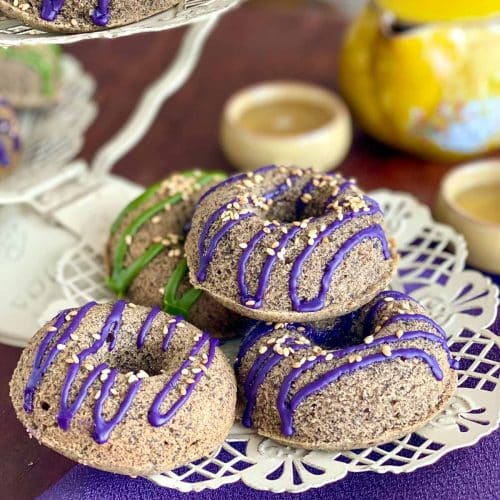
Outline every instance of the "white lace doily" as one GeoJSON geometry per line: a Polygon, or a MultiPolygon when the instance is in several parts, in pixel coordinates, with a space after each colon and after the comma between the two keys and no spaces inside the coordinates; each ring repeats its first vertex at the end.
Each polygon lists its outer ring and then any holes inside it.
{"type": "Polygon", "coordinates": [[[181,0],[180,4],[164,12],[138,22],[125,26],[88,33],[74,34],[67,34],[49,33],[30,28],[19,21],[0,16],[0,46],[10,46],[31,44],[50,43],[64,44],[99,38],[115,38],[142,33],[162,31],[201,21],[212,15],[221,14],[244,0],[181,0]]]}
{"type": "MultiPolygon", "coordinates": [[[[453,449],[472,445],[498,427],[500,415],[500,370],[499,353],[500,346],[499,337],[486,328],[495,320],[498,303],[498,290],[491,280],[476,271],[463,270],[467,253],[464,239],[451,228],[433,221],[428,208],[407,194],[383,190],[373,193],[385,211],[390,231],[398,241],[402,256],[398,276],[394,279],[393,288],[410,292],[427,307],[431,316],[441,324],[449,335],[449,345],[456,358],[460,360],[459,387],[446,410],[417,432],[390,443],[365,449],[334,453],[291,448],[258,436],[251,430],[235,424],[224,445],[209,457],[167,473],[149,478],[159,485],[187,492],[219,487],[240,480],[252,488],[277,492],[301,492],[339,480],[349,472],[409,472],[434,462],[453,449]]],[[[102,259],[94,244],[81,243],[64,255],[58,265],[57,278],[66,297],[57,304],[60,308],[83,303],[91,299],[104,300],[113,298],[105,286],[102,259]]],[[[234,352],[237,342],[227,343],[230,351],[234,352]]]]}
{"type": "Polygon", "coordinates": [[[96,115],[97,108],[92,99],[95,88],[95,83],[92,77],[84,71],[79,62],[70,55],[63,55],[62,60],[62,70],[60,99],[58,103],[43,110],[28,110],[18,112],[20,131],[23,148],[20,164],[11,175],[1,180],[0,187],[0,205],[31,200],[34,196],[68,176],[66,169],[71,170],[70,163],[80,151],[83,144],[84,134],[96,115]]]}

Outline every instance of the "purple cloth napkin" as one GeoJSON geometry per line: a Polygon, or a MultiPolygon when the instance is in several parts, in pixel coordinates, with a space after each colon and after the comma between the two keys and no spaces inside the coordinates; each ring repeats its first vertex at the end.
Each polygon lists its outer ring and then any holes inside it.
{"type": "MultiPolygon", "coordinates": [[[[380,474],[369,472],[348,474],[344,479],[318,489],[313,489],[301,494],[283,494],[279,495],[252,490],[240,482],[222,487],[216,490],[208,490],[198,493],[182,493],[169,489],[161,488],[142,478],[134,479],[77,465],[54,486],[48,490],[39,498],[43,500],[62,499],[66,500],[99,498],[104,500],[119,499],[148,499],[167,498],[172,500],[190,498],[216,500],[228,499],[235,500],[251,498],[265,499],[269,498],[318,499],[355,499],[386,500],[393,499],[430,500],[450,498],[457,500],[500,500],[500,430],[482,440],[474,446],[454,451],[446,455],[435,464],[407,474],[380,474]]],[[[495,322],[489,329],[500,335],[500,310],[495,322]]],[[[500,286],[500,276],[492,276],[493,280],[500,286]]]]}

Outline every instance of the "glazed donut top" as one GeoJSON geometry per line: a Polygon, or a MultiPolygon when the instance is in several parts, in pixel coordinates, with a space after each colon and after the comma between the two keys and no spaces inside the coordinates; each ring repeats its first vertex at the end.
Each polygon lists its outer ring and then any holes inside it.
{"type": "MultiPolygon", "coordinates": [[[[337,174],[319,174],[310,169],[288,168],[271,165],[246,174],[233,176],[208,190],[200,199],[193,218],[193,226],[196,230],[189,233],[188,240],[196,238],[197,253],[187,250],[192,283],[211,291],[209,283],[215,279],[210,273],[217,252],[231,232],[249,226],[250,237],[246,240],[237,242],[238,249],[231,247],[237,270],[237,282],[240,304],[249,309],[259,310],[263,307],[265,295],[270,288],[271,273],[280,265],[287,265],[293,259],[289,276],[288,292],[292,310],[301,313],[321,311],[325,306],[333,274],[338,269],[346,255],[363,240],[371,238],[379,241],[385,261],[392,258],[390,245],[380,222],[384,216],[376,201],[363,194],[352,179],[348,180],[337,174]],[[360,229],[343,241],[334,256],[325,264],[317,295],[311,298],[300,297],[299,287],[304,278],[304,270],[315,251],[321,250],[321,246],[338,232],[346,229],[350,222],[359,224],[360,229]],[[250,285],[253,274],[248,271],[256,254],[263,251],[267,254],[254,285],[250,285]],[[210,206],[219,206],[211,215],[197,213],[199,209],[211,196],[210,206]],[[369,222],[361,222],[361,216],[373,216],[378,218],[369,222]],[[304,243],[300,251],[296,252],[299,239],[304,243]],[[301,185],[296,198],[290,198],[292,190],[295,194],[301,185]],[[268,245],[264,250],[263,241],[268,245]]],[[[229,251],[225,249],[222,253],[227,256],[229,251]]]]}
{"type": "MultiPolygon", "coordinates": [[[[223,180],[227,177],[219,172],[206,172],[199,170],[190,170],[179,174],[175,174],[151,186],[123,209],[113,224],[111,230],[111,237],[120,234],[109,263],[111,272],[106,284],[120,297],[125,296],[128,288],[140,272],[157,256],[163,252],[167,252],[169,257],[180,257],[183,253],[184,228],[178,231],[156,236],[144,242],[147,235],[141,232],[148,224],[160,227],[162,214],[171,212],[172,208],[181,205],[212,183],[223,180]],[[139,256],[134,255],[136,237],[139,241],[139,256]],[[139,213],[130,220],[131,213],[139,213]],[[122,223],[128,224],[122,229],[122,223]]],[[[163,287],[163,301],[162,308],[165,312],[187,316],[191,308],[202,292],[193,288],[188,289],[182,296],[178,298],[178,288],[188,273],[186,258],[182,258],[163,287]]]]}
{"type": "Polygon", "coordinates": [[[21,142],[18,131],[17,121],[14,110],[8,101],[0,99],[0,168],[8,168],[12,166],[12,159],[9,154],[8,148],[15,152],[19,152],[21,149],[21,142]]]}
{"type": "Polygon", "coordinates": [[[410,296],[394,291],[380,293],[375,300],[361,311],[357,327],[360,335],[365,335],[359,344],[328,351],[310,340],[311,326],[296,324],[276,324],[260,322],[254,324],[242,341],[235,365],[237,376],[241,383],[245,405],[242,422],[247,427],[252,427],[252,414],[256,404],[258,393],[267,376],[275,369],[283,369],[284,373],[276,402],[281,424],[281,433],[288,437],[294,435],[293,416],[298,406],[307,398],[311,397],[340,378],[366,367],[398,358],[403,359],[417,359],[427,364],[435,379],[442,380],[444,367],[422,345],[439,345],[445,353],[450,367],[457,369],[459,364],[452,359],[445,333],[439,325],[423,313],[423,308],[410,296]]]}
{"type": "Polygon", "coordinates": [[[79,309],[65,310],[59,313],[51,323],[45,327],[45,337],[39,342],[30,375],[24,390],[24,410],[29,413],[33,412],[37,389],[51,370],[65,370],[66,374],[61,392],[57,422],[61,429],[68,430],[74,417],[87,399],[93,397],[96,401],[93,414],[94,424],[93,438],[99,445],[107,442],[114,428],[123,420],[142,386],[146,390],[148,379],[158,377],[165,381],[160,391],[153,395],[147,418],[150,426],[157,427],[167,424],[187,401],[211,365],[216,353],[217,340],[185,323],[181,317],[171,317],[161,312],[159,308],[152,308],[136,335],[137,356],[145,348],[149,357],[161,359],[160,366],[168,366],[167,354],[175,361],[187,336],[192,335],[189,354],[179,362],[180,366],[168,376],[164,374],[150,375],[143,369],[128,369],[119,362],[127,363],[118,351],[125,351],[126,356],[130,357],[129,348],[115,350],[121,341],[123,316],[127,314],[130,321],[136,305],[120,300],[109,306],[90,302],[79,309]],[[101,330],[91,333],[80,328],[80,323],[91,315],[100,315],[105,307],[110,311],[101,330]],[[122,399],[113,417],[106,420],[103,415],[106,401],[122,399]],[[163,337],[158,347],[157,328],[163,329],[163,337]],[[91,396],[95,383],[100,389],[91,396]],[[172,393],[179,390],[179,397],[172,398],[172,393]],[[153,338],[154,345],[148,345],[148,337],[153,338]],[[167,400],[172,404],[165,409],[167,400]]]}

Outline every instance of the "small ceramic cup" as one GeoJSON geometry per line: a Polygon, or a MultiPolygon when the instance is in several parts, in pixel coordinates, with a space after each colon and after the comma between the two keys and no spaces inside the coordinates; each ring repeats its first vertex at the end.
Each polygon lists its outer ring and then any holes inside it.
{"type": "MultiPolygon", "coordinates": [[[[452,170],[443,179],[435,206],[435,212],[438,219],[452,226],[463,234],[468,244],[468,264],[491,273],[500,274],[500,222],[489,220],[469,211],[458,201],[460,196],[467,191],[470,195],[472,189],[488,186],[500,186],[500,159],[491,159],[467,163],[452,170]]],[[[492,208],[496,215],[500,215],[500,196],[498,202],[494,202],[492,208]]]]}
{"type": "Polygon", "coordinates": [[[220,131],[221,146],[229,161],[240,170],[250,170],[268,164],[294,165],[301,167],[311,167],[323,171],[335,168],[344,158],[350,146],[352,138],[351,120],[348,109],[342,100],[332,92],[315,85],[291,81],[273,81],[259,84],[245,88],[231,97],[224,107],[220,131]]]}

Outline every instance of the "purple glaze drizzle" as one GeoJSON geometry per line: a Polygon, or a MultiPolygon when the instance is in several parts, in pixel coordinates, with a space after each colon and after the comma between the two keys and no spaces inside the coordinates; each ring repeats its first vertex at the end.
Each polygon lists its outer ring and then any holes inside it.
{"type": "Polygon", "coordinates": [[[151,309],[148,315],[140,330],[138,335],[136,344],[139,351],[144,345],[146,336],[150,329],[156,317],[162,309],[156,306],[151,309]]]}
{"type": "MultiPolygon", "coordinates": [[[[58,424],[64,430],[68,430],[72,419],[82,404],[87,390],[91,383],[89,383],[88,387],[84,384],[80,390],[73,404],[69,404],[69,397],[73,383],[80,369],[80,365],[91,355],[96,354],[108,341],[109,345],[108,350],[112,351],[115,346],[118,332],[121,326],[122,316],[126,303],[123,299],[115,302],[111,311],[100,333],[100,338],[95,341],[89,348],[83,350],[78,356],[79,362],[70,365],[66,377],[62,390],[60,408],[58,416],[58,424]]],[[[78,313],[85,309],[83,307],[78,313]]],[[[88,380],[94,372],[86,379],[88,380]]]]}
{"type": "Polygon", "coordinates": [[[93,12],[91,17],[95,25],[103,27],[107,25],[109,22],[110,17],[109,12],[110,0],[98,0],[98,4],[93,12]]]}
{"type": "Polygon", "coordinates": [[[165,399],[180,379],[182,374],[182,370],[186,369],[191,363],[190,358],[196,356],[207,342],[209,343],[209,349],[207,361],[205,366],[209,368],[215,356],[215,349],[218,344],[218,340],[210,337],[207,333],[204,332],[191,351],[188,358],[183,362],[181,366],[174,374],[154,400],[148,413],[148,420],[150,424],[156,427],[164,425],[169,422],[188,399],[203,375],[203,370],[194,377],[194,383],[189,384],[185,395],[181,396],[170,408],[167,412],[162,414],[160,409],[165,399]]]}
{"type": "Polygon", "coordinates": [[[417,321],[424,322],[428,324],[436,330],[438,335],[442,337],[445,341],[447,337],[446,334],[440,325],[438,324],[428,316],[421,314],[414,314],[408,313],[406,314],[397,314],[391,317],[381,325],[380,324],[381,328],[385,328],[385,327],[400,321],[417,321]]]}
{"type": "Polygon", "coordinates": [[[118,374],[118,369],[113,369],[108,376],[102,385],[101,390],[101,394],[96,403],[94,410],[94,425],[93,439],[99,444],[103,444],[108,440],[113,429],[122,421],[131,405],[135,396],[141,385],[142,380],[138,380],[131,383],[127,392],[123,400],[115,414],[110,420],[106,421],[102,415],[105,402],[109,396],[113,385],[118,374]]]}
{"type": "Polygon", "coordinates": [[[179,322],[181,322],[184,318],[181,316],[176,316],[172,322],[169,322],[167,331],[162,344],[162,351],[165,352],[167,351],[174,333],[179,322]]]}
{"type": "Polygon", "coordinates": [[[45,20],[50,22],[55,20],[62,8],[64,4],[65,0],[42,0],[40,11],[40,17],[45,20]]]}
{"type": "MultiPolygon", "coordinates": [[[[197,276],[198,281],[202,282],[206,280],[208,267],[217,248],[219,242],[232,228],[243,220],[256,215],[253,213],[247,213],[239,216],[239,219],[226,222],[213,236],[206,251],[200,249],[200,261],[197,276]]],[[[200,247],[203,248],[206,240],[203,237],[203,233],[208,233],[211,226],[217,218],[212,219],[216,213],[220,212],[219,208],[209,219],[209,220],[203,229],[202,236],[200,236],[200,247]]],[[[225,205],[221,208],[225,209],[225,205]]]]}
{"type": "MultiPolygon", "coordinates": [[[[326,373],[303,388],[290,400],[290,404],[286,403],[292,385],[305,371],[326,360],[327,355],[333,355],[333,359],[340,359],[355,353],[359,353],[375,347],[387,344],[389,345],[403,341],[423,339],[439,344],[447,354],[448,362],[453,369],[458,369],[458,362],[453,359],[445,338],[439,330],[437,333],[419,330],[404,332],[400,338],[395,335],[377,338],[369,344],[355,345],[334,351],[307,361],[301,366],[292,370],[285,378],[280,389],[277,400],[277,405],[282,423],[282,434],[289,436],[293,434],[292,420],[294,411],[300,402],[307,397],[337,379],[342,375],[372,364],[397,357],[408,358],[417,357],[428,363],[434,376],[438,380],[442,380],[443,374],[435,358],[427,354],[424,350],[415,348],[406,348],[393,351],[390,356],[380,353],[367,355],[359,362],[345,364],[326,373]]],[[[282,360],[283,356],[272,351],[268,351],[257,356],[245,378],[244,391],[246,398],[246,405],[242,421],[244,425],[250,427],[252,423],[252,415],[255,407],[258,390],[272,369],[282,360]]],[[[235,365],[238,374],[242,360],[250,348],[265,336],[273,331],[273,325],[267,325],[263,323],[257,323],[249,331],[243,340],[235,365]]],[[[293,346],[294,350],[308,348],[308,346],[294,344],[293,339],[287,339],[283,345],[293,346]]],[[[296,325],[290,324],[285,327],[292,331],[296,325]]]]}
{"type": "MultiPolygon", "coordinates": [[[[25,411],[29,413],[33,411],[33,401],[35,392],[43,377],[55,358],[60,352],[55,346],[47,353],[48,346],[54,338],[60,331],[65,322],[65,318],[70,310],[62,310],[56,317],[53,325],[40,344],[36,354],[31,373],[24,391],[24,402],[23,406],[25,411]],[[45,361],[42,359],[47,355],[45,361]]],[[[75,322],[76,317],[70,325],[75,322]]],[[[91,307],[88,303],[86,307],[91,307]]]]}
{"type": "MultiPolygon", "coordinates": [[[[408,348],[393,351],[389,357],[381,353],[376,353],[368,355],[358,362],[344,364],[325,373],[321,377],[298,390],[288,404],[286,401],[287,392],[281,390],[277,400],[278,410],[281,420],[281,431],[286,436],[292,436],[294,431],[293,428],[293,415],[298,406],[308,397],[314,393],[319,391],[342,376],[374,364],[397,358],[408,359],[416,358],[420,359],[428,364],[436,380],[441,381],[443,378],[443,373],[438,363],[434,357],[419,349],[408,348]]],[[[283,384],[282,389],[286,386],[283,384]]]]}
{"type": "MultiPolygon", "coordinates": [[[[125,417],[144,379],[132,381],[118,409],[112,418],[105,420],[103,416],[103,409],[119,374],[118,368],[110,368],[107,363],[102,363],[91,370],[82,382],[71,403],[70,400],[73,384],[86,359],[100,350],[108,342],[110,351],[114,350],[122,321],[122,316],[127,302],[121,300],[115,302],[96,341],[76,356],[73,363],[68,364],[68,369],[61,393],[60,407],[57,416],[57,423],[62,430],[68,430],[74,417],[88,396],[88,392],[94,383],[100,383],[100,388],[94,408],[94,428],[92,436],[97,443],[102,444],[108,440],[113,430],[125,417]]],[[[24,408],[26,412],[32,412],[35,392],[42,378],[62,349],[57,346],[63,346],[77,329],[85,316],[96,303],[90,302],[77,311],[53,347],[49,351],[49,347],[69,319],[70,310],[61,311],[56,317],[52,326],[38,348],[31,373],[24,391],[24,408]]],[[[149,411],[149,417],[155,426],[162,425],[171,419],[188,398],[203,375],[204,371],[196,374],[194,383],[189,385],[185,396],[176,401],[164,416],[159,413],[159,409],[165,397],[180,377],[182,369],[190,364],[189,358],[182,365],[155,400],[149,411]]],[[[137,350],[142,348],[153,321],[160,312],[159,308],[153,308],[148,314],[137,336],[137,350]]],[[[206,363],[206,369],[212,363],[218,341],[210,338],[205,332],[190,353],[195,356],[209,339],[209,351],[206,363]]],[[[163,351],[167,350],[176,326],[182,318],[178,316],[169,326],[163,345],[163,351]]]]}
{"type": "MultiPolygon", "coordinates": [[[[256,304],[250,307],[257,309],[261,307],[264,295],[267,288],[272,269],[275,262],[278,257],[277,253],[282,250],[293,237],[301,230],[300,227],[294,226],[280,239],[278,247],[275,250],[275,254],[267,256],[260,274],[257,289],[255,295],[250,294],[245,282],[246,270],[247,264],[257,244],[268,234],[261,230],[255,234],[248,244],[242,255],[238,264],[238,271],[237,276],[241,299],[243,304],[250,300],[254,300],[256,304]]],[[[266,226],[271,230],[276,229],[275,225],[266,226]]]]}
{"type": "MultiPolygon", "coordinates": [[[[40,11],[40,17],[46,21],[53,22],[60,13],[66,0],[42,0],[40,11]]],[[[93,23],[98,26],[106,26],[109,22],[109,18],[110,0],[98,0],[97,5],[91,16],[93,23]]]]}
{"type": "MultiPolygon", "coordinates": [[[[13,125],[11,121],[4,118],[0,120],[0,135],[8,137],[12,142],[12,146],[15,152],[20,151],[21,144],[19,136],[14,132],[13,125]]],[[[10,166],[11,160],[7,152],[6,145],[2,142],[0,142],[0,168],[6,168],[10,166]]]]}
{"type": "Polygon", "coordinates": [[[392,298],[395,300],[407,300],[419,304],[413,297],[398,291],[392,290],[386,290],[379,293],[375,301],[371,307],[366,317],[364,322],[363,333],[364,336],[368,336],[372,328],[373,328],[375,319],[384,305],[388,303],[383,299],[388,298],[392,298]]]}
{"type": "Polygon", "coordinates": [[[378,239],[381,244],[384,257],[386,260],[390,258],[390,252],[383,228],[379,224],[375,224],[364,229],[355,234],[345,241],[330,261],[326,265],[324,274],[321,281],[320,290],[317,296],[310,300],[301,300],[298,295],[298,282],[301,272],[304,263],[324,237],[328,236],[341,225],[336,222],[319,234],[313,245],[307,246],[297,258],[292,267],[290,275],[289,291],[293,309],[300,312],[310,312],[317,311],[322,309],[329,289],[332,276],[337,267],[340,265],[346,254],[365,239],[378,239]]]}
{"type": "MultiPolygon", "coordinates": [[[[241,180],[248,178],[248,174],[244,173],[240,174],[237,174],[229,177],[218,184],[215,185],[208,189],[199,199],[197,203],[197,206],[207,197],[220,188],[228,185],[233,184],[241,180]]],[[[269,165],[260,168],[254,171],[254,175],[264,174],[269,171],[278,168],[274,165],[269,165]]]]}

